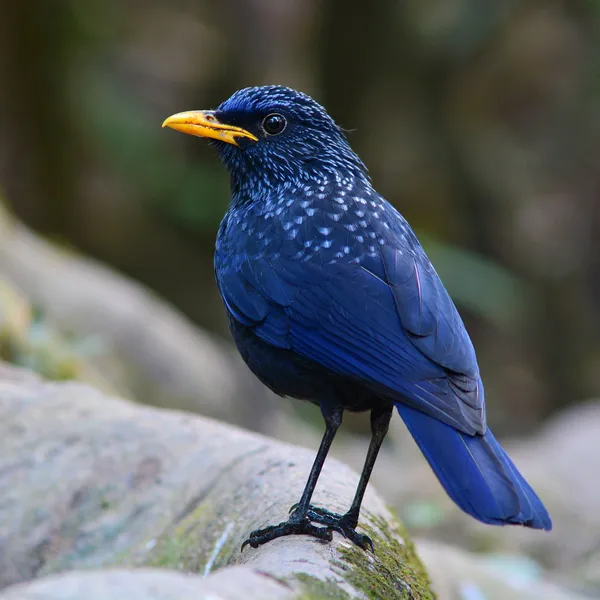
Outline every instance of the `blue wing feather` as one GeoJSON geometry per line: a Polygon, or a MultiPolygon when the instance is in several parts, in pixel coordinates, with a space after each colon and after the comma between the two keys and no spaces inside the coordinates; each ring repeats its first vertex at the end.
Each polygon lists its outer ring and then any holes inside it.
{"type": "Polygon", "coordinates": [[[441,283],[428,273],[425,281],[414,274],[419,271],[407,261],[392,260],[388,254],[377,260],[373,257],[363,265],[346,262],[328,265],[326,269],[318,264],[301,264],[289,258],[244,258],[235,266],[222,270],[219,275],[221,292],[233,317],[245,325],[252,323],[257,336],[276,347],[291,349],[335,372],[364,380],[374,391],[406,403],[467,433],[484,431],[483,403],[474,352],[459,316],[441,283]],[[451,311],[450,318],[440,322],[439,310],[451,311]]]}
{"type": "Polygon", "coordinates": [[[478,377],[478,368],[474,349],[460,316],[455,306],[430,262],[424,256],[423,252],[408,253],[389,247],[383,247],[381,254],[387,280],[394,297],[403,326],[411,335],[412,342],[426,355],[437,363],[450,370],[473,379],[478,377]]]}
{"type": "Polygon", "coordinates": [[[271,302],[269,294],[262,293],[246,278],[237,273],[235,269],[228,268],[223,270],[218,278],[219,289],[224,300],[228,308],[235,318],[246,325],[251,325],[262,321],[268,313],[271,302]]]}

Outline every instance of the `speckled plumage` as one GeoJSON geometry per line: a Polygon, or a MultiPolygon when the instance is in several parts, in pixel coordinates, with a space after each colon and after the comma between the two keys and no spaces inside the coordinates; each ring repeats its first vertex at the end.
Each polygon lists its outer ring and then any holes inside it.
{"type": "Polygon", "coordinates": [[[215,259],[216,276],[237,346],[252,371],[275,392],[313,401],[325,412],[343,409],[391,414],[391,407],[395,405],[445,489],[462,509],[488,524],[510,523],[549,529],[552,523],[544,507],[486,427],[484,393],[473,346],[457,310],[406,220],[374,190],[363,162],[352,151],[342,131],[320,105],[304,94],[277,85],[239,90],[214,112],[219,121],[249,130],[259,141],[239,140],[239,145],[214,142],[231,175],[232,202],[218,232],[215,259]],[[269,113],[283,114],[288,125],[280,135],[270,136],[260,126],[269,113]]]}
{"type": "MultiPolygon", "coordinates": [[[[379,373],[372,377],[372,387],[390,387],[385,393],[393,398],[393,390],[447,422],[471,433],[485,431],[484,403],[474,351],[460,319],[428,259],[404,218],[373,189],[365,167],[348,145],[341,131],[317,103],[285,88],[271,87],[239,92],[217,109],[217,115],[227,114],[229,123],[247,127],[256,113],[285,111],[292,98],[308,115],[286,143],[285,152],[295,152],[306,143],[327,145],[329,154],[312,147],[307,160],[279,158],[281,140],[269,141],[273,147],[264,153],[259,143],[240,150],[226,143],[219,146],[232,175],[233,191],[232,205],[219,230],[214,265],[220,290],[233,319],[234,336],[240,327],[250,327],[253,334],[274,347],[295,350],[304,358],[314,360],[317,349],[298,337],[319,329],[320,344],[332,341],[325,335],[328,323],[344,302],[358,302],[363,310],[350,323],[364,346],[373,334],[389,333],[389,316],[383,322],[381,316],[387,313],[405,323],[390,338],[393,343],[374,348],[370,357],[363,349],[364,360],[380,362],[379,373]],[[415,318],[403,297],[396,299],[385,282],[389,276],[386,269],[408,278],[396,295],[413,295],[427,309],[415,318]],[[456,395],[449,392],[440,409],[438,388],[453,384],[443,365],[455,370],[466,391],[455,385],[456,395]],[[301,333],[295,308],[318,293],[322,298],[313,298],[309,325],[301,333]],[[344,292],[345,298],[322,297],[327,284],[344,292]],[[414,385],[418,370],[415,363],[421,363],[421,389],[418,393],[414,385]],[[428,286],[433,293],[423,299],[418,288],[428,286]],[[442,326],[441,337],[422,335],[442,326]],[[274,288],[285,291],[284,297],[273,297],[274,288]],[[309,137],[301,128],[311,123],[309,137]],[[450,321],[447,327],[439,319],[440,314],[450,321]],[[283,162],[289,170],[273,168],[283,162]],[[246,115],[241,108],[248,96],[246,115]],[[416,346],[434,358],[431,362],[416,346]],[[444,306],[427,306],[440,300],[444,306]]],[[[280,382],[270,360],[261,361],[252,356],[252,370],[273,389],[281,394],[298,396],[289,377],[280,382]]],[[[347,352],[336,357],[338,365],[325,355],[316,361],[332,370],[354,378],[356,368],[347,352]]],[[[338,400],[351,410],[353,399],[343,397],[338,400]]],[[[320,403],[322,398],[305,398],[320,403]]]]}

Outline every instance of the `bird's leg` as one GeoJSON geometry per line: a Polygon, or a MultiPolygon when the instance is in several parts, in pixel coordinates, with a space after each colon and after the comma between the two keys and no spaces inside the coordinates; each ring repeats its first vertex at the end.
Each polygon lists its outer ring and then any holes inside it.
{"type": "Polygon", "coordinates": [[[371,426],[372,436],[367,455],[351,507],[346,514],[341,515],[319,508],[311,506],[307,514],[309,519],[314,522],[325,525],[339,532],[363,549],[371,548],[373,551],[373,543],[368,536],[357,533],[355,529],[358,523],[362,500],[377,457],[382,443],[387,433],[392,414],[392,408],[371,410],[371,426]]]}
{"type": "Polygon", "coordinates": [[[329,528],[315,527],[307,516],[311,499],[326,457],[338,429],[341,424],[343,411],[342,407],[322,403],[321,408],[325,423],[326,429],[301,498],[292,511],[288,521],[251,532],[248,539],[242,544],[242,551],[247,544],[255,548],[278,537],[297,534],[310,535],[331,542],[332,534],[329,528]]]}

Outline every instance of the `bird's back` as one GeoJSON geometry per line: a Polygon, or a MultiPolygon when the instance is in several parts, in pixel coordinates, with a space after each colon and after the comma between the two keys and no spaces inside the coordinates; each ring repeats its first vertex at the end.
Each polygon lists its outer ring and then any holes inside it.
{"type": "MultiPolygon", "coordinates": [[[[364,385],[372,392],[390,399],[404,401],[468,432],[484,431],[483,395],[473,348],[458,313],[408,224],[397,211],[374,191],[368,182],[334,176],[290,187],[274,197],[236,198],[220,229],[215,258],[216,277],[228,310],[238,346],[255,373],[265,382],[272,370],[274,357],[264,358],[264,353],[275,354],[280,368],[287,362],[311,362],[326,372],[364,385]],[[266,345],[258,358],[259,348],[266,345]]],[[[285,386],[277,392],[298,396],[285,386]]]]}

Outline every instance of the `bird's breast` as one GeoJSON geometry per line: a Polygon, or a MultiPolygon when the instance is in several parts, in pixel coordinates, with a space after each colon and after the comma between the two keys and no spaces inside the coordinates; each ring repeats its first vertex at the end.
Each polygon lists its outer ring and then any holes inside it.
{"type": "Polygon", "coordinates": [[[407,234],[406,223],[393,207],[369,188],[357,189],[352,185],[317,184],[299,189],[288,189],[271,195],[259,202],[248,202],[231,210],[223,220],[217,242],[217,263],[223,257],[238,257],[246,260],[256,258],[284,258],[302,263],[318,263],[324,265],[341,262],[356,264],[379,255],[381,247],[387,244],[402,244],[407,234]]]}

